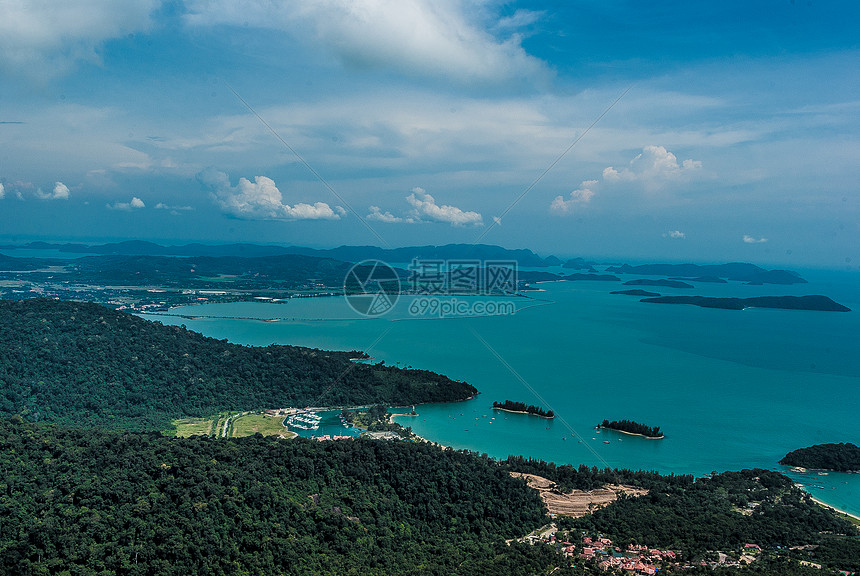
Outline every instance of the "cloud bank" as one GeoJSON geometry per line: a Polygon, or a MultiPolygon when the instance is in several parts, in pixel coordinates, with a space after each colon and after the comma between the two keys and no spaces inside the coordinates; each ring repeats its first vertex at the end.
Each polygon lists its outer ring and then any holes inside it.
{"type": "Polygon", "coordinates": [[[317,2],[294,3],[259,0],[193,0],[188,3],[189,11],[185,21],[191,26],[247,25],[278,30],[305,37],[321,49],[332,52],[344,64],[356,67],[394,70],[404,75],[447,79],[459,83],[476,82],[495,83],[524,78],[539,79],[550,75],[542,61],[527,54],[520,44],[520,35],[510,30],[518,26],[530,24],[538,17],[537,13],[524,12],[502,22],[507,37],[499,39],[488,31],[497,24],[481,22],[482,9],[464,0],[324,0],[317,2]]]}
{"type": "Polygon", "coordinates": [[[313,204],[297,203],[292,206],[284,203],[282,194],[272,179],[265,176],[255,176],[253,183],[244,177],[240,178],[237,186],[232,186],[226,173],[214,170],[208,170],[198,174],[198,179],[210,189],[216,202],[224,212],[241,219],[306,220],[318,220],[322,219],[335,220],[345,215],[345,210],[339,206],[332,207],[322,201],[313,204]]]}
{"type": "Polygon", "coordinates": [[[150,13],[161,4],[159,0],[79,0],[63,2],[48,0],[13,0],[2,3],[2,17],[0,21],[0,68],[42,81],[68,71],[76,61],[100,61],[98,49],[104,41],[147,29],[151,26],[150,13]]]}

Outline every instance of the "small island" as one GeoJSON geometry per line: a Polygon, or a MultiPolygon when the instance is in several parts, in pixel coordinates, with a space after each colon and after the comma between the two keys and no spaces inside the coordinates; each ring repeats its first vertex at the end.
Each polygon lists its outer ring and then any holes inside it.
{"type": "Polygon", "coordinates": [[[506,400],[503,402],[493,401],[493,409],[494,409],[517,413],[524,413],[550,419],[554,419],[554,413],[551,409],[547,411],[539,407],[532,405],[526,405],[525,403],[506,400]]]}
{"type": "Polygon", "coordinates": [[[599,429],[603,428],[618,431],[624,433],[643,436],[652,439],[660,439],[664,438],[659,426],[652,427],[629,420],[611,421],[604,419],[602,423],[595,427],[599,429]]]}
{"type": "Polygon", "coordinates": [[[611,291],[610,294],[629,295],[633,296],[648,297],[658,297],[662,296],[658,293],[639,289],[634,289],[630,290],[611,291]]]}
{"type": "Polygon", "coordinates": [[[659,279],[640,279],[636,280],[631,280],[623,283],[624,285],[633,286],[651,286],[675,288],[692,289],[694,286],[685,282],[675,280],[659,279]]]}
{"type": "Polygon", "coordinates": [[[766,296],[746,298],[720,298],[697,296],[664,296],[656,298],[644,298],[640,302],[672,304],[690,304],[705,308],[716,308],[732,310],[743,310],[747,308],[769,308],[799,310],[849,312],[850,308],[844,306],[825,296],[819,295],[809,295],[807,296],[766,296]]]}
{"type": "Polygon", "coordinates": [[[621,281],[617,276],[610,274],[579,273],[578,273],[574,273],[561,277],[561,279],[569,281],[621,281]]]}
{"type": "Polygon", "coordinates": [[[779,463],[785,465],[812,469],[829,470],[839,472],[849,472],[860,471],[860,447],[850,443],[830,443],[828,444],[821,444],[795,450],[787,454],[779,463]]]}

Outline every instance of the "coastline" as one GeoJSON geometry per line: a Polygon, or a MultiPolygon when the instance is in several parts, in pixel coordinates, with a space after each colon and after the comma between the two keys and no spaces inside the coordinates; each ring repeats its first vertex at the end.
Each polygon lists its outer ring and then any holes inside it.
{"type": "Polygon", "coordinates": [[[860,522],[860,516],[853,514],[848,512],[826,503],[823,501],[810,495],[810,498],[819,505],[854,519],[860,522]]]}

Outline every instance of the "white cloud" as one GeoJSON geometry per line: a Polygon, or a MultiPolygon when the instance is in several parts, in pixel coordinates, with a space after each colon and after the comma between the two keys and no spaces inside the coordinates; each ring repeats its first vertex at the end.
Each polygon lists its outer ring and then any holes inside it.
{"type": "Polygon", "coordinates": [[[53,199],[69,199],[69,189],[66,185],[61,182],[56,182],[53,191],[52,195],[53,199]]]}
{"type": "Polygon", "coordinates": [[[388,223],[399,223],[403,222],[408,223],[412,223],[415,221],[413,218],[396,216],[389,211],[383,212],[381,210],[378,206],[369,206],[370,212],[366,217],[369,220],[373,220],[388,223]]]}
{"type": "Polygon", "coordinates": [[[66,200],[69,198],[70,194],[69,188],[61,182],[55,182],[52,192],[44,192],[41,188],[37,188],[33,195],[42,200],[66,200]]]}
{"type": "Polygon", "coordinates": [[[406,223],[437,222],[448,223],[454,226],[462,226],[466,225],[483,226],[483,219],[481,214],[473,211],[465,211],[457,207],[449,205],[437,205],[435,199],[422,188],[416,186],[406,200],[412,208],[403,216],[397,216],[388,211],[384,212],[377,206],[369,206],[370,212],[367,216],[368,219],[388,223],[406,223]]]}
{"type": "Polygon", "coordinates": [[[169,205],[160,202],[155,205],[155,209],[162,210],[168,210],[171,214],[176,215],[180,214],[182,212],[193,211],[195,207],[188,205],[169,205]]]}
{"type": "Polygon", "coordinates": [[[226,173],[209,169],[199,174],[197,178],[211,189],[215,200],[224,211],[239,218],[248,219],[278,219],[282,220],[339,219],[347,213],[340,205],[334,208],[323,202],[317,202],[313,204],[301,203],[290,205],[283,203],[283,196],[273,180],[265,176],[256,176],[253,183],[244,177],[240,178],[237,186],[232,186],[226,173]]]}
{"type": "Polygon", "coordinates": [[[685,233],[678,230],[673,230],[663,234],[663,237],[666,237],[674,239],[683,239],[687,236],[686,235],[685,233]]]}
{"type": "Polygon", "coordinates": [[[36,80],[43,81],[67,71],[77,61],[99,61],[98,48],[106,40],[149,29],[151,24],[150,13],[160,4],[160,0],[73,0],[62,2],[50,0],[13,0],[1,2],[3,16],[0,20],[0,68],[19,73],[36,80]]]}
{"type": "Polygon", "coordinates": [[[701,169],[702,163],[691,159],[685,160],[679,164],[675,155],[662,146],[649,145],[629,163],[629,167],[618,170],[611,166],[605,168],[602,173],[602,180],[587,180],[582,182],[579,188],[571,192],[568,199],[560,195],[553,200],[550,206],[552,212],[562,215],[571,213],[576,205],[587,204],[595,195],[600,186],[610,186],[622,183],[637,183],[649,191],[658,190],[671,183],[690,181],[695,173],[701,169]]]}
{"type": "Polygon", "coordinates": [[[538,21],[543,17],[544,13],[543,11],[535,11],[523,9],[519,9],[511,16],[500,19],[496,25],[496,28],[500,30],[509,29],[518,29],[532,24],[538,21]]]}
{"type": "Polygon", "coordinates": [[[3,184],[1,182],[0,185],[0,199],[3,199],[5,196],[5,188],[3,184]]]}
{"type": "Polygon", "coordinates": [[[415,219],[449,223],[456,226],[467,225],[473,225],[480,226],[484,224],[481,214],[473,211],[464,211],[457,207],[449,205],[437,205],[435,199],[422,188],[416,186],[406,200],[412,207],[411,214],[415,219]]]}
{"type": "Polygon", "coordinates": [[[769,240],[763,237],[756,238],[752,236],[748,235],[743,235],[743,242],[748,244],[765,243],[769,240]]]}
{"type": "MultiPolygon", "coordinates": [[[[224,25],[248,25],[279,30],[304,37],[321,48],[332,52],[345,64],[365,68],[393,69],[405,75],[444,78],[460,83],[485,82],[495,83],[526,78],[539,79],[550,75],[543,62],[527,54],[520,44],[520,35],[513,33],[500,40],[487,31],[497,23],[481,21],[487,17],[486,11],[464,0],[327,0],[297,3],[260,0],[191,0],[186,20],[190,25],[201,26],[224,25]]],[[[511,18],[498,20],[506,30],[533,22],[537,15],[524,11],[511,18]]]]}
{"type": "Polygon", "coordinates": [[[677,181],[687,181],[692,174],[701,169],[703,163],[690,159],[684,160],[679,164],[676,156],[662,146],[650,145],[644,147],[642,152],[631,161],[628,167],[618,170],[611,166],[604,169],[602,178],[607,182],[642,182],[647,189],[658,189],[668,182],[677,181]]]}
{"type": "Polygon", "coordinates": [[[551,211],[560,214],[566,214],[571,212],[576,205],[588,203],[595,194],[593,190],[599,183],[595,180],[582,181],[580,188],[571,191],[567,200],[561,195],[557,196],[553,201],[550,207],[551,211]]]}
{"type": "Polygon", "coordinates": [[[130,202],[116,202],[107,204],[106,207],[111,210],[130,211],[145,208],[145,203],[141,199],[137,197],[133,197],[130,202]]]}

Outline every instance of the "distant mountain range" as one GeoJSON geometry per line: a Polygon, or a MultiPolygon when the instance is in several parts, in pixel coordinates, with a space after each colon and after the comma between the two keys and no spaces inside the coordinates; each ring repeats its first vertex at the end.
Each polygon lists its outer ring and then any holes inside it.
{"type": "Polygon", "coordinates": [[[417,258],[428,260],[433,259],[486,260],[500,260],[517,261],[520,266],[543,267],[560,265],[564,262],[553,256],[542,258],[530,250],[524,249],[513,250],[494,245],[476,244],[451,244],[439,246],[428,245],[388,249],[372,246],[342,246],[330,249],[318,249],[296,246],[281,246],[246,244],[208,245],[196,243],[177,246],[164,246],[150,242],[134,240],[100,245],[70,244],[54,244],[42,242],[35,242],[21,246],[6,246],[1,248],[47,249],[70,253],[88,253],[102,255],[204,257],[233,257],[256,258],[289,255],[299,255],[353,262],[372,259],[398,263],[405,263],[417,258]]]}
{"type": "MultiPolygon", "coordinates": [[[[282,257],[307,257],[351,263],[367,260],[379,260],[400,265],[417,260],[478,261],[480,267],[491,261],[516,261],[521,268],[562,267],[575,270],[586,270],[587,274],[572,274],[563,278],[569,280],[619,280],[607,274],[625,274],[671,276],[673,281],[721,282],[725,279],[753,284],[787,284],[807,283],[796,272],[785,270],[768,270],[750,263],[733,263],[710,265],[686,264],[658,264],[609,266],[602,275],[596,275],[595,262],[576,257],[565,261],[551,255],[544,258],[527,249],[509,249],[494,245],[480,244],[457,244],[416,246],[387,249],[374,246],[342,246],[330,249],[319,249],[297,246],[278,246],[241,243],[220,245],[208,245],[197,243],[175,246],[165,246],[146,241],[133,240],[99,245],[35,242],[19,246],[0,246],[0,249],[54,250],[67,253],[92,254],[102,256],[123,256],[247,259],[272,259],[282,257]]],[[[40,262],[29,259],[11,259],[0,255],[0,263],[8,269],[29,270],[43,266],[46,260],[40,262]]],[[[549,280],[553,277],[527,278],[527,281],[549,280]]],[[[525,271],[521,271],[521,276],[528,276],[525,271]]]]}

